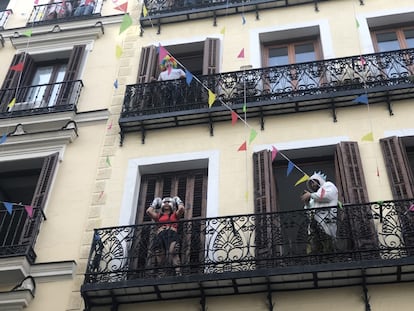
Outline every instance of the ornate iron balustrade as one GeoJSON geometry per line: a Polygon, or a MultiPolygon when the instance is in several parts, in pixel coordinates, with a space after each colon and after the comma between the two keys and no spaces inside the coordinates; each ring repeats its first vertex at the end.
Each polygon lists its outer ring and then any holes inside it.
{"type": "Polygon", "coordinates": [[[67,0],[64,2],[55,2],[51,4],[47,4],[39,5],[34,6],[32,11],[27,22],[27,26],[33,25],[46,24],[53,24],[57,22],[62,22],[75,20],[92,18],[101,16],[101,12],[103,3],[103,0],[95,0],[93,6],[88,9],[82,8],[78,5],[80,1],[76,0],[67,0]]]}
{"type": "MultiPolygon", "coordinates": [[[[0,30],[3,29],[4,29],[4,27],[9,17],[12,13],[12,10],[2,10],[4,11],[0,11],[0,30]]],[[[4,47],[4,42],[3,45],[4,47]]]]}
{"type": "Polygon", "coordinates": [[[34,245],[41,223],[44,218],[44,216],[41,210],[37,208],[33,208],[33,214],[30,216],[23,206],[19,205],[14,205],[10,214],[5,208],[0,209],[0,258],[14,257],[21,256],[26,256],[26,257],[30,263],[34,263],[36,256],[34,249],[34,245]]]}
{"type": "Polygon", "coordinates": [[[79,80],[71,81],[48,84],[35,85],[31,86],[23,86],[18,88],[0,89],[0,118],[5,118],[21,116],[27,116],[37,114],[42,114],[54,112],[71,111],[75,110],[83,87],[83,83],[80,79],[79,80]],[[10,103],[15,100],[14,105],[10,103]]]}
{"type": "MultiPolygon", "coordinates": [[[[215,93],[218,99],[213,106],[212,111],[223,103],[234,108],[246,101],[250,106],[263,107],[263,113],[273,113],[277,110],[281,113],[324,109],[321,103],[323,99],[330,103],[335,98],[346,97],[343,106],[358,105],[349,97],[357,94],[370,93],[399,92],[400,96],[414,96],[413,92],[400,91],[414,87],[414,49],[401,50],[341,58],[248,70],[222,73],[197,77],[200,82],[193,80],[188,86],[185,79],[137,84],[127,86],[121,115],[120,123],[129,122],[128,118],[138,121],[157,119],[163,114],[175,112],[174,116],[207,111],[208,105],[208,89],[215,93]],[[296,104],[288,106],[284,104],[293,102],[296,104]]],[[[373,103],[377,100],[373,98],[369,103],[373,103]]]]}
{"type": "MultiPolygon", "coordinates": [[[[361,204],[331,208],[262,214],[241,215],[213,218],[179,221],[178,231],[180,238],[178,251],[180,258],[180,275],[206,275],[274,268],[335,263],[345,264],[350,262],[368,260],[387,260],[400,259],[414,254],[414,213],[408,210],[414,204],[414,200],[403,200],[361,204]],[[322,227],[336,227],[334,237],[321,233],[322,227]]],[[[137,279],[152,279],[176,274],[176,268],[168,260],[157,264],[153,244],[159,225],[153,223],[149,224],[96,229],[93,240],[86,272],[85,283],[99,283],[116,282],[137,279]]]]}

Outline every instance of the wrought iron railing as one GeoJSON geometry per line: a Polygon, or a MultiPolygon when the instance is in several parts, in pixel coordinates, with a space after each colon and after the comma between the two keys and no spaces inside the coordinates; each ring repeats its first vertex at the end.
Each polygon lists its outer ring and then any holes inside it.
{"type": "Polygon", "coordinates": [[[12,10],[0,10],[0,30],[3,29],[4,29],[4,27],[9,17],[12,13],[12,10]]]}
{"type": "Polygon", "coordinates": [[[41,210],[37,208],[28,211],[27,208],[21,205],[13,205],[11,212],[2,207],[0,210],[0,258],[26,256],[29,262],[34,263],[36,256],[34,250],[34,245],[41,223],[44,218],[41,210]]]}
{"type": "Polygon", "coordinates": [[[76,80],[74,81],[70,81],[48,84],[44,84],[28,86],[23,86],[16,88],[0,89],[0,118],[24,116],[54,112],[71,111],[75,111],[83,85],[82,80],[76,80]]]}
{"type": "Polygon", "coordinates": [[[151,223],[140,225],[96,229],[93,240],[86,272],[85,283],[99,283],[123,281],[140,278],[147,279],[179,274],[192,275],[218,274],[228,272],[252,271],[262,269],[333,263],[345,263],[364,260],[392,260],[414,255],[414,223],[413,200],[403,200],[351,205],[340,207],[261,214],[239,215],[204,219],[180,220],[178,225],[179,243],[177,250],[181,261],[161,260],[154,246],[159,224],[151,223]],[[326,226],[330,228],[331,236],[325,233],[326,226]]]}
{"type": "Polygon", "coordinates": [[[215,93],[217,97],[215,105],[225,104],[230,106],[247,102],[256,105],[279,105],[291,100],[303,101],[302,105],[306,105],[305,100],[324,98],[329,98],[348,92],[359,93],[374,92],[386,92],[401,88],[406,88],[414,83],[414,49],[401,50],[303,63],[231,72],[226,72],[213,75],[200,76],[188,85],[186,79],[182,79],[170,81],[156,81],[147,83],[128,85],[126,89],[121,118],[153,115],[192,110],[203,109],[208,107],[209,90],[215,93]]]}
{"type": "Polygon", "coordinates": [[[33,7],[32,11],[27,22],[27,25],[40,24],[52,24],[58,22],[62,22],[80,19],[86,19],[101,16],[101,12],[103,3],[103,0],[95,0],[90,2],[90,4],[81,6],[79,0],[67,0],[65,1],[56,1],[50,4],[37,5],[33,7]]]}

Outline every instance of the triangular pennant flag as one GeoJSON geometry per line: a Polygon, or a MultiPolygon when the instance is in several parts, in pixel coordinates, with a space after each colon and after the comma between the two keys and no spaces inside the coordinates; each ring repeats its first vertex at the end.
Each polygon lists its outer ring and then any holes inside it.
{"type": "Polygon", "coordinates": [[[361,95],[354,99],[353,102],[360,103],[368,104],[368,96],[366,94],[362,94],[364,95],[361,95]]]}
{"type": "Polygon", "coordinates": [[[341,210],[343,207],[343,205],[341,201],[338,201],[338,206],[341,210]]]}
{"type": "Polygon", "coordinates": [[[238,119],[238,116],[236,112],[235,111],[231,111],[232,123],[233,126],[237,121],[238,119]]]}
{"type": "Polygon", "coordinates": [[[361,64],[363,67],[366,63],[365,59],[362,57],[362,56],[361,54],[360,59],[361,64]]]}
{"type": "Polygon", "coordinates": [[[223,27],[220,32],[223,36],[225,33],[225,27],[223,27]]]}
{"type": "Polygon", "coordinates": [[[325,195],[325,190],[323,187],[321,190],[320,198],[322,199],[325,195]]]}
{"type": "Polygon", "coordinates": [[[113,84],[116,90],[118,87],[118,79],[116,79],[113,84]]]}
{"type": "Polygon", "coordinates": [[[121,46],[120,45],[116,45],[116,58],[118,58],[118,59],[122,56],[123,50],[121,46]]]}
{"type": "Polygon", "coordinates": [[[160,44],[158,50],[159,54],[159,63],[161,64],[164,58],[169,54],[167,50],[161,45],[160,44]]]}
{"type": "Polygon", "coordinates": [[[277,155],[278,151],[276,147],[272,146],[272,162],[273,162],[277,155]]]}
{"type": "Polygon", "coordinates": [[[359,24],[358,20],[356,18],[356,26],[358,29],[360,25],[359,24]]]}
{"type": "Polygon", "coordinates": [[[13,98],[9,104],[8,103],[8,108],[12,108],[15,104],[16,102],[16,98],[13,98]]]}
{"type": "Polygon", "coordinates": [[[247,110],[246,102],[245,104],[244,102],[242,109],[243,112],[245,113],[247,110]]]}
{"type": "Polygon", "coordinates": [[[3,203],[9,214],[12,214],[13,203],[7,202],[3,202],[3,203]]]}
{"type": "Polygon", "coordinates": [[[193,77],[192,73],[187,70],[185,70],[186,78],[186,82],[189,87],[192,81],[193,77]]]}
{"type": "Polygon", "coordinates": [[[373,134],[374,133],[370,132],[369,133],[365,135],[360,139],[363,141],[374,141],[373,134]]]}
{"type": "Polygon", "coordinates": [[[287,174],[288,177],[289,175],[292,171],[294,167],[294,165],[290,160],[288,163],[287,174]]]}
{"type": "Polygon", "coordinates": [[[33,206],[27,205],[24,206],[24,207],[30,219],[31,218],[33,217],[33,206]]]}
{"type": "Polygon", "coordinates": [[[0,144],[2,144],[6,142],[7,138],[7,134],[5,132],[5,135],[4,133],[0,139],[0,144]]]}
{"type": "Polygon", "coordinates": [[[129,14],[125,14],[123,17],[123,18],[120,28],[119,34],[121,34],[123,32],[132,25],[133,22],[131,16],[130,18],[129,14]]]}
{"type": "Polygon", "coordinates": [[[32,35],[32,29],[28,29],[30,30],[27,30],[23,32],[22,31],[22,35],[26,36],[27,37],[31,37],[32,35]]]}
{"type": "Polygon", "coordinates": [[[106,158],[106,162],[108,166],[111,166],[110,160],[108,155],[106,158]]]}
{"type": "Polygon", "coordinates": [[[112,124],[113,126],[112,119],[111,121],[107,128],[108,130],[112,129],[112,124]]]}
{"type": "Polygon", "coordinates": [[[208,90],[208,104],[210,109],[211,107],[215,101],[216,99],[216,95],[210,90],[208,90]]]}
{"type": "Polygon", "coordinates": [[[126,2],[122,4],[114,8],[114,9],[119,10],[126,13],[127,12],[128,2],[126,2]]]}
{"type": "Polygon", "coordinates": [[[411,212],[414,212],[414,204],[412,204],[409,208],[410,213],[411,212]]]}
{"type": "Polygon", "coordinates": [[[34,0],[34,5],[38,5],[39,1],[40,0],[34,0]]]}
{"type": "Polygon", "coordinates": [[[255,138],[257,136],[257,132],[253,129],[251,129],[250,134],[249,140],[249,144],[251,144],[251,143],[255,138]]]}
{"type": "Polygon", "coordinates": [[[247,149],[247,145],[245,140],[242,144],[238,149],[238,151],[246,151],[247,149]]]}
{"type": "Polygon", "coordinates": [[[309,180],[310,177],[306,174],[298,180],[295,184],[295,186],[296,186],[308,180],[309,180]]]}
{"type": "Polygon", "coordinates": [[[245,16],[243,14],[242,16],[242,24],[244,25],[246,22],[245,16]]]}
{"type": "Polygon", "coordinates": [[[171,74],[172,68],[171,66],[168,66],[167,71],[169,76],[171,74]]]}
{"type": "Polygon", "coordinates": [[[98,199],[100,200],[103,196],[104,195],[104,191],[101,191],[98,199]]]}
{"type": "Polygon", "coordinates": [[[239,53],[237,57],[238,58],[244,58],[244,48],[242,48],[242,49],[239,53]]]}
{"type": "Polygon", "coordinates": [[[143,18],[144,16],[145,18],[148,14],[148,11],[145,5],[146,4],[143,4],[142,11],[143,18]]]}
{"type": "Polygon", "coordinates": [[[24,66],[23,62],[21,62],[17,64],[11,67],[10,66],[10,70],[19,71],[23,71],[23,66],[24,66]]]}

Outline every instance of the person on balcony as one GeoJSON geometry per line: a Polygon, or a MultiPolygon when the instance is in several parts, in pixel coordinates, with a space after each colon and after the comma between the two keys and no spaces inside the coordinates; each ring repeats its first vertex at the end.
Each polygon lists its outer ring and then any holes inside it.
{"type": "Polygon", "coordinates": [[[174,80],[179,79],[187,77],[185,73],[182,69],[178,68],[177,69],[177,64],[176,60],[172,57],[168,55],[162,60],[162,61],[160,65],[161,69],[161,73],[159,74],[158,81],[163,81],[174,80]]]}
{"type": "Polygon", "coordinates": [[[159,224],[156,237],[154,241],[153,248],[155,253],[156,265],[159,267],[164,267],[171,264],[174,267],[176,275],[181,275],[180,264],[179,250],[178,221],[184,214],[184,204],[180,198],[177,196],[173,198],[167,197],[162,199],[157,197],[153,201],[150,207],[146,211],[152,220],[159,224]]]}
{"type": "Polygon", "coordinates": [[[47,7],[46,18],[48,20],[52,20],[58,18],[63,18],[71,15],[72,11],[72,6],[71,1],[67,0],[50,0],[48,3],[47,7]]]}
{"type": "Polygon", "coordinates": [[[77,3],[77,5],[73,15],[76,16],[80,16],[91,15],[93,12],[95,8],[95,1],[93,0],[78,0],[77,3]]]}
{"type": "Polygon", "coordinates": [[[335,243],[337,231],[337,215],[338,195],[338,190],[334,183],[326,180],[326,175],[321,172],[315,172],[309,179],[307,182],[307,187],[309,191],[305,190],[300,199],[305,203],[304,209],[316,209],[311,212],[311,218],[308,232],[309,232],[311,240],[311,252],[316,253],[331,252],[335,250],[335,243]],[[321,208],[318,211],[317,208],[321,208]]]}

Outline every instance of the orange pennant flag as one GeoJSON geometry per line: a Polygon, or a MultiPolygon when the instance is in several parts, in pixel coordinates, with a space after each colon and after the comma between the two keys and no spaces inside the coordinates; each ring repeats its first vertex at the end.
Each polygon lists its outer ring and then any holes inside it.
{"type": "Polygon", "coordinates": [[[216,99],[216,95],[210,90],[208,90],[208,100],[209,108],[211,108],[211,107],[215,101],[216,99]]]}
{"type": "Polygon", "coordinates": [[[23,71],[23,67],[24,65],[22,61],[21,63],[19,63],[11,67],[10,66],[10,70],[19,71],[23,71]]]}
{"type": "Polygon", "coordinates": [[[233,125],[237,122],[238,118],[238,116],[236,112],[232,111],[231,110],[232,124],[233,125]]]}
{"type": "Polygon", "coordinates": [[[238,149],[238,151],[246,151],[247,150],[247,146],[246,141],[244,142],[243,143],[238,149]]]}

